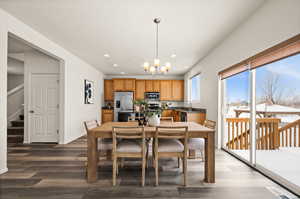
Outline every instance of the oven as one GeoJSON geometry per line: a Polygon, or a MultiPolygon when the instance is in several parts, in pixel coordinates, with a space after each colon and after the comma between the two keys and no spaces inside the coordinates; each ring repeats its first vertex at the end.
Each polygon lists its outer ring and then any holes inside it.
{"type": "Polygon", "coordinates": [[[160,93],[158,92],[145,92],[145,100],[152,101],[159,101],[160,99],[160,93]]]}

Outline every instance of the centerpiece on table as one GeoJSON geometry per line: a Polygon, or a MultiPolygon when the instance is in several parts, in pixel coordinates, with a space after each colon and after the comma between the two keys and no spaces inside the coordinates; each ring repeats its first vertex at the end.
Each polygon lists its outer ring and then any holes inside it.
{"type": "Polygon", "coordinates": [[[167,109],[168,107],[167,103],[161,103],[161,106],[156,109],[151,109],[148,102],[143,100],[135,100],[133,103],[135,107],[135,112],[138,113],[139,117],[138,118],[139,124],[143,124],[142,123],[145,125],[147,124],[150,126],[159,126],[160,124],[160,118],[163,110],[167,109]],[[143,118],[143,122],[141,121],[142,119],[140,118],[143,118]]]}

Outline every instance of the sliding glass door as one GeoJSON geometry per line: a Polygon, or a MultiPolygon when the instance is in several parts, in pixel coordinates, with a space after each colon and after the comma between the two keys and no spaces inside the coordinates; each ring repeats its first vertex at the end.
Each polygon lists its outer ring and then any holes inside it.
{"type": "Polygon", "coordinates": [[[224,123],[223,136],[223,147],[244,159],[249,161],[250,153],[249,154],[250,144],[250,133],[249,129],[250,125],[250,89],[250,80],[249,71],[246,71],[229,77],[223,80],[223,91],[224,95],[223,102],[223,119],[224,123]]]}
{"type": "Polygon", "coordinates": [[[297,54],[258,68],[256,70],[256,120],[257,124],[256,131],[256,165],[268,170],[281,177],[300,188],[300,130],[299,132],[300,124],[300,54],[297,54]]]}

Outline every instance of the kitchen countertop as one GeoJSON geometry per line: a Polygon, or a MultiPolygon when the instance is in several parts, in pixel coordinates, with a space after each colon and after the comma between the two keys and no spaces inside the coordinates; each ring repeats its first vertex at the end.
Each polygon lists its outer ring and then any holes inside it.
{"type": "Polygon", "coordinates": [[[173,110],[181,112],[194,113],[206,113],[206,109],[200,108],[194,108],[178,107],[168,107],[167,110],[173,110]]]}

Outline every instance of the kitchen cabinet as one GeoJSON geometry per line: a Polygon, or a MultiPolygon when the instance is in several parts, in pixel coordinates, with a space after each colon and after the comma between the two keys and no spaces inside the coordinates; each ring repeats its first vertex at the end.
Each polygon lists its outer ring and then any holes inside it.
{"type": "Polygon", "coordinates": [[[160,92],[160,80],[146,80],[145,91],[146,92],[160,92]]]}
{"type": "Polygon", "coordinates": [[[205,113],[193,112],[188,112],[187,115],[187,122],[195,122],[203,125],[206,118],[206,114],[205,113]]]}
{"type": "Polygon", "coordinates": [[[116,91],[124,91],[125,89],[124,84],[124,80],[122,79],[113,79],[113,90],[116,91]]]}
{"type": "Polygon", "coordinates": [[[184,80],[172,80],[172,100],[177,101],[183,101],[184,99],[184,80]]]}
{"type": "Polygon", "coordinates": [[[160,80],[160,99],[164,101],[172,100],[172,80],[160,80]]]}
{"type": "Polygon", "coordinates": [[[143,100],[144,98],[145,88],[146,84],[145,86],[147,80],[136,80],[135,85],[136,83],[135,88],[135,99],[138,100],[143,100]]]}
{"type": "Polygon", "coordinates": [[[104,99],[107,101],[113,101],[114,97],[113,94],[113,80],[104,80],[104,99]]]}
{"type": "Polygon", "coordinates": [[[109,109],[102,109],[102,123],[111,122],[113,121],[114,117],[113,110],[109,109]]]}
{"type": "Polygon", "coordinates": [[[173,117],[173,116],[172,112],[174,111],[170,110],[166,109],[168,110],[163,110],[162,115],[162,117],[173,117]]]}
{"type": "Polygon", "coordinates": [[[180,112],[176,110],[173,110],[172,113],[173,120],[176,122],[180,122],[180,112]]]}
{"type": "Polygon", "coordinates": [[[113,79],[113,85],[114,91],[135,91],[135,79],[113,79]]]}

